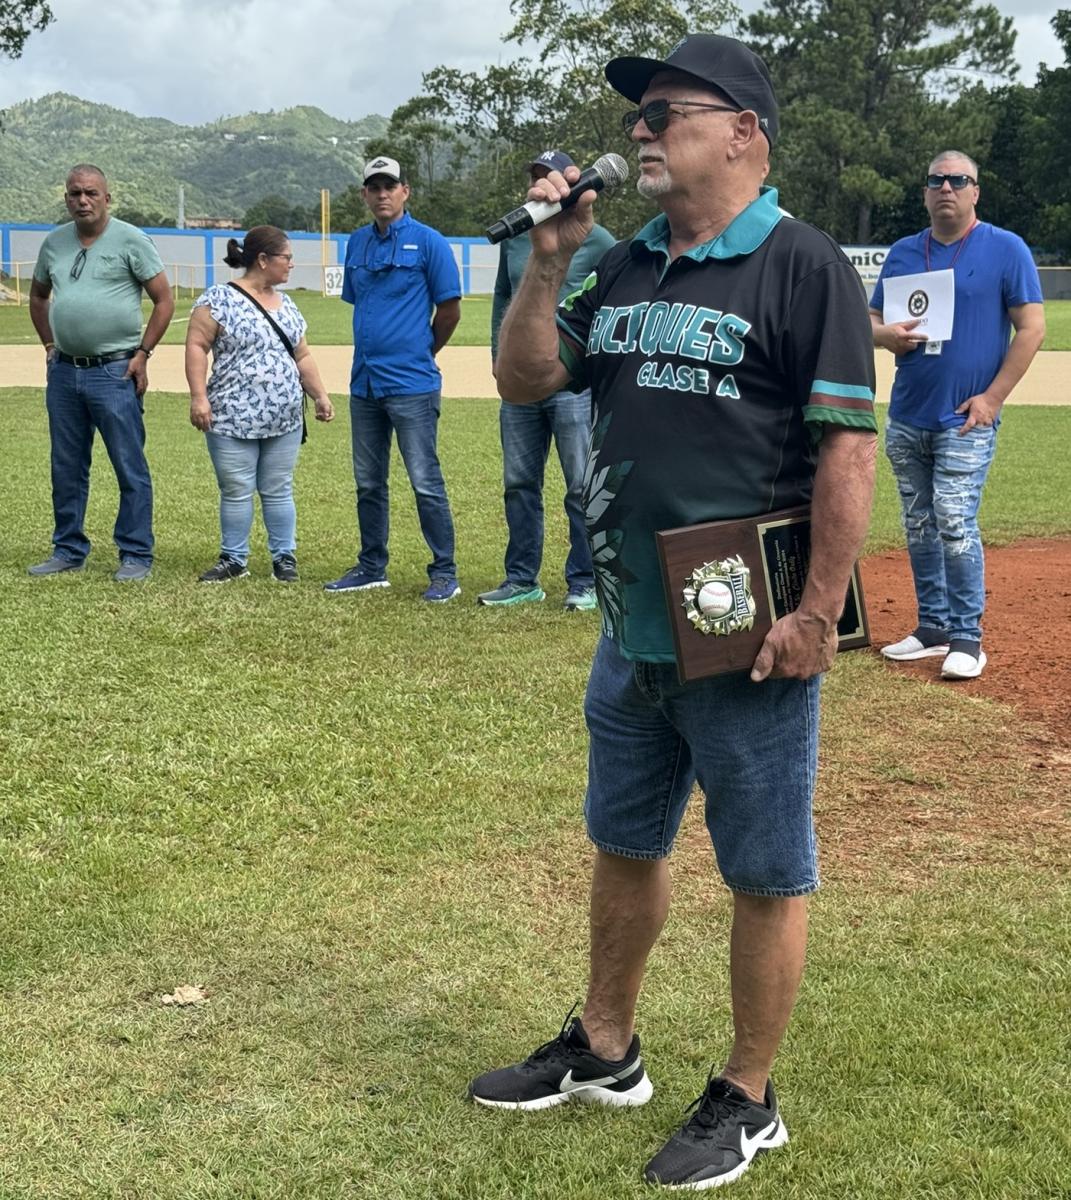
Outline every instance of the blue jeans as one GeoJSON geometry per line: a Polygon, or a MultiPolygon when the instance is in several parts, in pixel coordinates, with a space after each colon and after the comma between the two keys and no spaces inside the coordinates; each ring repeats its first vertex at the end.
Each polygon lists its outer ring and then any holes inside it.
{"type": "Polygon", "coordinates": [[[523,586],[536,586],[542,559],[544,534],[543,481],[552,436],[555,442],[566,485],[564,505],[569,524],[570,551],[565,564],[565,582],[570,589],[584,589],[594,586],[594,574],[586,531],[582,493],[591,433],[591,394],[586,390],[578,394],[562,390],[537,403],[528,405],[501,404],[500,428],[503,453],[505,513],[509,536],[505,556],[505,571],[508,581],[523,586]]]}
{"type": "Polygon", "coordinates": [[[249,538],[254,516],[254,491],[259,493],[270,553],[273,560],[283,553],[294,555],[296,547],[296,511],[292,492],[293,474],[303,433],[299,428],[289,433],[275,437],[243,439],[207,432],[206,441],[220,490],[221,554],[245,564],[249,555],[249,538]]]}
{"type": "Polygon", "coordinates": [[[985,596],[984,581],[984,556],[977,518],[983,487],[995,450],[995,428],[976,427],[961,437],[954,429],[931,431],[889,420],[886,433],[886,450],[900,493],[902,515],[917,600],[919,626],[947,633],[950,640],[980,641],[985,596]]]}
{"type": "Polygon", "coordinates": [[[820,675],[807,680],[771,679],[757,685],[742,671],[681,685],[675,664],[629,661],[622,657],[613,641],[603,636],[597,646],[584,702],[589,733],[589,780],[584,810],[590,839],[603,851],[628,858],[655,859],[668,855],[696,780],[706,796],[706,821],[723,879],[731,890],[755,895],[794,896],[816,891],[819,881],[812,801],[817,769],[820,675]]]}
{"type": "Polygon", "coordinates": [[[54,523],[53,543],[56,555],[74,562],[84,561],[92,546],[84,531],[94,434],[99,430],[119,485],[119,506],[113,534],[120,556],[151,564],[153,559],[152,484],[144,449],[145,437],[142,399],[137,396],[133,379],[125,377],[129,361],[120,360],[97,367],[80,368],[54,360],[47,369],[46,404],[49,422],[54,523]]]}
{"type": "Polygon", "coordinates": [[[358,564],[363,571],[376,578],[384,578],[388,561],[389,505],[388,483],[392,432],[397,434],[399,450],[413,489],[421,530],[433,558],[428,568],[429,577],[456,578],[454,526],[437,452],[437,427],[441,403],[440,392],[400,396],[370,397],[350,395],[353,465],[357,494],[357,513],[361,542],[358,564]]]}

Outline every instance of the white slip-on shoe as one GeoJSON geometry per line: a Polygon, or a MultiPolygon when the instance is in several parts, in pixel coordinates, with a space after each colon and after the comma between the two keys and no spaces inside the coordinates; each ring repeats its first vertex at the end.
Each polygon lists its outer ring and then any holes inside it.
{"type": "Polygon", "coordinates": [[[964,651],[955,651],[947,655],[942,666],[941,677],[945,679],[958,680],[966,680],[976,678],[982,673],[987,661],[986,654],[980,650],[977,657],[964,651]]]}
{"type": "Polygon", "coordinates": [[[884,657],[898,661],[909,661],[947,655],[949,650],[949,643],[926,646],[916,635],[912,634],[900,641],[886,646],[881,649],[881,653],[884,657]]]}

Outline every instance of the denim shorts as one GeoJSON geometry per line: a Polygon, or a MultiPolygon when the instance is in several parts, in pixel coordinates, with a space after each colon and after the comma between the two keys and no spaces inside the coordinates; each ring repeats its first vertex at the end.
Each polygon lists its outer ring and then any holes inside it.
{"type": "Polygon", "coordinates": [[[706,795],[706,821],[722,877],[731,890],[753,895],[792,896],[810,893],[820,885],[812,807],[817,761],[820,676],[805,681],[781,679],[752,683],[747,672],[732,673],[681,685],[674,664],[627,661],[608,638],[602,637],[596,650],[585,700],[585,716],[589,731],[589,778],[584,810],[589,837],[602,851],[630,858],[657,859],[669,854],[695,781],[706,795]]]}

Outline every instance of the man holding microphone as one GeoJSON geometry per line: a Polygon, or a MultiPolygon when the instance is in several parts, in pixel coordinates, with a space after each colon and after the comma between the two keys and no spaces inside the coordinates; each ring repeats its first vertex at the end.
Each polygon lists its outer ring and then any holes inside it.
{"type": "MultiPolygon", "coordinates": [[[[759,1154],[788,1140],[769,1075],[803,975],[808,896],[819,884],[811,803],[816,771],[819,681],[834,659],[839,614],[869,519],[875,468],[874,367],[865,299],[857,274],[831,238],[779,211],[776,192],[763,186],[778,128],[778,109],[765,63],[737,40],[709,33],[685,37],[664,60],[619,57],[605,68],[609,83],[637,106],[623,115],[624,128],[639,146],[639,191],[662,211],[632,239],[619,243],[560,308],[557,297],[572,257],[592,227],[593,193],[531,231],[532,257],[502,328],[498,361],[499,394],[515,403],[531,403],[566,386],[591,386],[595,413],[585,501],[603,624],[584,703],[590,742],[585,818],[596,851],[590,901],[590,974],[582,1014],[526,1059],[472,1080],[471,1098],[490,1107],[537,1110],[576,1099],[622,1107],[644,1104],[652,1093],[633,1021],[646,963],[669,910],[670,881],[666,861],[695,780],[706,794],[707,825],[733,905],[730,968],[734,1037],[685,1123],[646,1165],[652,1183],[697,1189],[736,1180],[759,1154]],[[716,519],[746,517],[809,502],[812,510],[811,565],[800,607],[773,625],[750,671],[679,684],[654,532],[716,519]]],[[[535,183],[529,199],[558,202],[579,174],[573,166],[535,183]]]]}

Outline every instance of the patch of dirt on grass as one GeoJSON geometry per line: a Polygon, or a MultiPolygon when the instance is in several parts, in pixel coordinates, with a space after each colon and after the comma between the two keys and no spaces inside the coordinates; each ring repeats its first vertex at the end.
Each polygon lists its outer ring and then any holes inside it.
{"type": "MultiPolygon", "coordinates": [[[[1016,707],[1027,720],[1044,725],[1053,737],[1048,748],[1053,757],[1065,758],[1071,750],[1071,539],[1027,540],[1003,547],[986,549],[986,609],[983,622],[987,667],[979,679],[944,685],[971,695],[984,696],[1016,707]]],[[[916,627],[917,615],[911,573],[905,551],[881,553],[863,561],[862,572],[874,647],[897,641],[916,627]]],[[[912,663],[890,664],[890,669],[921,680],[940,681],[940,657],[912,663]]]]}
{"type": "Polygon", "coordinates": [[[894,664],[880,658],[879,648],[908,634],[916,625],[915,597],[906,552],[888,552],[865,560],[862,567],[874,648],[867,652],[880,666],[879,686],[864,687],[863,672],[833,672],[831,686],[859,705],[860,728],[865,740],[854,745],[844,735],[822,742],[823,771],[816,800],[826,874],[836,878],[876,877],[910,886],[949,866],[1032,865],[1043,871],[1068,870],[1071,835],[1071,638],[1071,540],[1033,540],[987,550],[987,600],[983,639],[989,663],[979,679],[952,683],[940,679],[941,658],[894,664]]]}

